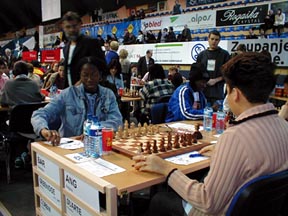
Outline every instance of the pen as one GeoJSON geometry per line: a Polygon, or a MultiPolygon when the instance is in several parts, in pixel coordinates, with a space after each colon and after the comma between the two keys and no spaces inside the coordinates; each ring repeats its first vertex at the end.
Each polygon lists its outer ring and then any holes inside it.
{"type": "Polygon", "coordinates": [[[190,154],[189,157],[191,158],[198,157],[202,157],[204,155],[197,153],[193,153],[195,154],[190,154]]]}
{"type": "Polygon", "coordinates": [[[64,144],[73,143],[75,141],[71,140],[70,141],[60,142],[60,145],[64,144]]]}

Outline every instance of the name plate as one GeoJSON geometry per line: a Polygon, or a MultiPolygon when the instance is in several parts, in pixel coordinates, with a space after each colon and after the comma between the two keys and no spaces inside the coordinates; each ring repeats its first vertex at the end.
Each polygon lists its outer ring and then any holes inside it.
{"type": "Polygon", "coordinates": [[[99,191],[94,188],[82,180],[75,176],[65,170],[64,173],[65,187],[69,192],[73,193],[76,197],[80,199],[84,202],[91,206],[95,211],[100,212],[99,195],[99,191]]]}
{"type": "Polygon", "coordinates": [[[47,216],[61,216],[61,214],[48,204],[44,199],[40,197],[40,207],[42,215],[47,216]]]}
{"type": "Polygon", "coordinates": [[[57,165],[50,160],[46,158],[46,157],[42,155],[37,153],[36,158],[37,164],[37,168],[43,172],[49,177],[55,181],[58,185],[60,185],[60,181],[59,168],[57,165]]]}
{"type": "Polygon", "coordinates": [[[86,211],[86,210],[79,206],[76,202],[73,201],[68,197],[67,196],[65,197],[66,201],[66,211],[67,215],[76,216],[92,216],[91,214],[86,211]]]}
{"type": "Polygon", "coordinates": [[[44,194],[53,202],[57,205],[57,207],[61,208],[61,198],[60,191],[58,190],[45,180],[41,177],[39,175],[38,180],[39,186],[39,190],[44,194]]]}

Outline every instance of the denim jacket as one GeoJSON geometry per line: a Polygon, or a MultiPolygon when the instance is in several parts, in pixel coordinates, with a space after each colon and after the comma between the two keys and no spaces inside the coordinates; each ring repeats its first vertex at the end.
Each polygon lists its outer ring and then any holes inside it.
{"type": "MultiPolygon", "coordinates": [[[[81,135],[83,132],[83,124],[87,117],[87,112],[88,102],[85,96],[84,88],[82,84],[78,86],[73,86],[63,90],[57,97],[53,98],[49,104],[33,113],[31,120],[34,130],[37,135],[41,135],[40,134],[41,129],[45,128],[49,129],[49,123],[53,122],[57,122],[61,121],[61,125],[59,131],[61,137],[68,137],[81,135]]],[[[98,85],[99,90],[97,94],[95,106],[96,114],[97,117],[103,127],[112,127],[116,131],[121,124],[122,126],[122,116],[119,110],[117,102],[114,93],[109,89],[98,85]]]]}

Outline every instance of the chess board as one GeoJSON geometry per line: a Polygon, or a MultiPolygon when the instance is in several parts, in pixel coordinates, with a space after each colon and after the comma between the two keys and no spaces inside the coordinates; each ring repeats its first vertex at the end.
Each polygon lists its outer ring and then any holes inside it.
{"type": "Polygon", "coordinates": [[[149,135],[141,136],[133,138],[132,137],[119,139],[115,140],[114,138],[112,145],[113,150],[121,153],[126,155],[130,157],[132,157],[138,154],[140,154],[141,142],[142,144],[142,148],[143,152],[141,152],[141,154],[155,154],[161,157],[162,158],[166,158],[194,151],[197,151],[204,147],[211,144],[209,142],[201,139],[197,140],[197,143],[192,143],[192,145],[182,146],[181,140],[179,137],[179,143],[180,147],[178,148],[174,148],[173,144],[175,139],[175,133],[172,134],[171,139],[172,144],[172,148],[173,149],[164,151],[165,152],[160,151],[161,140],[164,138],[164,144],[165,148],[167,148],[168,138],[168,132],[163,132],[152,135],[149,135]],[[148,140],[151,145],[151,149],[152,153],[148,153],[146,149],[148,140]],[[157,149],[158,151],[157,153],[153,153],[153,146],[155,141],[153,140],[156,140],[157,149]]]}

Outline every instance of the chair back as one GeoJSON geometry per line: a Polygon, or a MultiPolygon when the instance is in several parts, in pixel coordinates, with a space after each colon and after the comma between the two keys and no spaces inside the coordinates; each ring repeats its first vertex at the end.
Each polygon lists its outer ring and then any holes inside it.
{"type": "Polygon", "coordinates": [[[153,104],[151,108],[151,123],[153,124],[157,124],[164,123],[165,121],[166,115],[168,108],[168,103],[156,103],[158,104],[153,104]]]}
{"type": "Polygon", "coordinates": [[[34,131],[31,122],[31,117],[33,112],[38,109],[45,106],[48,103],[43,102],[39,102],[37,103],[33,103],[19,104],[13,107],[10,114],[9,123],[9,130],[10,132],[27,133],[34,133],[34,131]]]}
{"type": "Polygon", "coordinates": [[[284,206],[285,206],[284,202],[287,201],[288,189],[288,170],[264,176],[261,176],[250,181],[241,187],[232,200],[232,201],[225,216],[249,216],[262,215],[260,216],[283,215],[279,212],[283,211],[284,206]]]}

